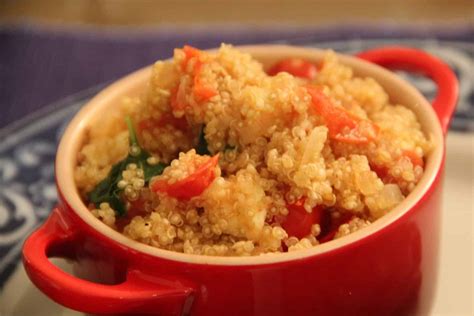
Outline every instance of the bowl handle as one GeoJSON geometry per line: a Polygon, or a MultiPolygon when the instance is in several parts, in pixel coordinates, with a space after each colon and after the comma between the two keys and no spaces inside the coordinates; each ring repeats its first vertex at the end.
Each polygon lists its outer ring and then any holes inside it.
{"type": "Polygon", "coordinates": [[[396,46],[389,46],[368,50],[357,54],[358,57],[390,69],[407,71],[421,74],[430,78],[436,83],[438,90],[435,98],[432,103],[434,109],[439,119],[444,134],[446,134],[457,103],[458,95],[458,81],[453,71],[448,65],[438,58],[424,51],[412,48],[396,46]]]}
{"type": "Polygon", "coordinates": [[[77,235],[64,218],[60,211],[56,208],[52,212],[47,221],[26,240],[23,249],[23,263],[29,277],[35,285],[56,302],[73,309],[87,313],[98,314],[124,314],[128,313],[139,314],[182,315],[191,306],[193,289],[178,285],[180,282],[172,282],[167,287],[148,282],[134,268],[128,267],[126,279],[123,283],[115,285],[105,285],[83,280],[66,273],[51,263],[48,259],[48,255],[66,253],[70,250],[69,245],[75,241],[77,235]]]}

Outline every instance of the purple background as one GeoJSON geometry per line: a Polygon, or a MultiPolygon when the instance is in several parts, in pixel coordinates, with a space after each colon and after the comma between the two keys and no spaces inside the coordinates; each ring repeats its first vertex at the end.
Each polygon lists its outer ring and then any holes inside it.
{"type": "Polygon", "coordinates": [[[351,26],[332,28],[281,29],[277,28],[266,28],[254,29],[242,27],[204,28],[189,31],[168,29],[161,30],[132,31],[124,28],[95,32],[92,28],[61,30],[44,27],[36,28],[26,25],[16,26],[0,26],[0,107],[2,111],[0,118],[0,128],[64,97],[101,83],[108,82],[159,59],[171,56],[173,48],[188,44],[201,48],[216,47],[222,42],[237,44],[272,42],[280,40],[297,44],[316,43],[320,41],[343,40],[358,38],[385,38],[444,39],[456,41],[468,41],[474,37],[474,27],[465,26],[450,29],[431,27],[418,27],[414,28],[394,26],[351,26]]]}

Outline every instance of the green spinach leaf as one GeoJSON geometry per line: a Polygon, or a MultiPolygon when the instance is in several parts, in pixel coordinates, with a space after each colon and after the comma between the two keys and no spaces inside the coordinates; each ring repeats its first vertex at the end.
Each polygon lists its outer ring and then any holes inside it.
{"type": "Polygon", "coordinates": [[[199,135],[198,143],[196,149],[196,153],[200,155],[211,155],[210,151],[208,149],[208,144],[205,138],[204,131],[205,127],[204,124],[201,128],[199,135]]]}
{"type": "Polygon", "coordinates": [[[162,163],[150,164],[148,159],[152,156],[146,151],[140,147],[132,121],[130,117],[125,118],[129,132],[129,152],[128,156],[114,165],[105,179],[98,183],[96,187],[88,194],[89,201],[95,204],[96,207],[99,207],[101,203],[105,202],[109,203],[112,209],[120,216],[124,216],[127,211],[121,194],[123,189],[118,188],[118,183],[122,178],[122,172],[126,169],[129,164],[134,163],[143,170],[145,183],[148,184],[151,178],[162,173],[166,165],[162,163]]]}

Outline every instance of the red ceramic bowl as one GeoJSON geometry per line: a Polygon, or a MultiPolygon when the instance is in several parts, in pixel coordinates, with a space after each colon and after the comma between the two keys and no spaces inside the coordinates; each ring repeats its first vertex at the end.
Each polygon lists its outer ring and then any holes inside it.
{"type": "MultiPolygon", "coordinates": [[[[357,76],[372,76],[387,90],[392,102],[407,105],[416,113],[425,133],[433,138],[436,148],[427,156],[425,173],[413,192],[395,209],[369,226],[346,237],[309,249],[295,252],[248,257],[214,257],[184,254],[159,249],[133,241],[108,227],[93,217],[79,197],[73,178],[76,155],[84,140],[84,133],[89,123],[102,124],[108,110],[125,96],[135,95],[145,89],[151,68],[140,70],[116,82],[97,95],[78,113],[69,125],[60,143],[56,160],[56,177],[60,200],[47,221],[26,240],[23,250],[24,267],[33,283],[56,302],[83,312],[99,314],[220,315],[383,315],[428,314],[435,292],[440,232],[441,200],[445,147],[444,138],[457,98],[457,81],[452,71],[440,60],[424,52],[410,48],[388,47],[362,53],[356,57],[340,55],[340,60],[354,69],[357,76]],[[438,86],[438,94],[432,105],[412,86],[393,73],[375,64],[424,74],[432,78],[438,86]],[[71,258],[75,263],[75,276],[67,274],[51,264],[48,257],[59,257],[71,258]]],[[[268,67],[280,59],[291,57],[299,57],[318,62],[322,59],[324,51],[286,46],[248,46],[239,48],[250,53],[268,67]]]]}

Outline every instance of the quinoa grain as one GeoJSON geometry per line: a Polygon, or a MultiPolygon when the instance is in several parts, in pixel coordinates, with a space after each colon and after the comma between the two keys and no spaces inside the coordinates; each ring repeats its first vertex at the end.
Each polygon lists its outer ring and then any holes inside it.
{"type": "MultiPolygon", "coordinates": [[[[316,247],[326,231],[322,222],[312,222],[304,238],[297,238],[286,231],[283,223],[291,217],[291,204],[300,203],[309,217],[317,206],[335,222],[351,218],[337,228],[335,238],[341,238],[365,227],[394,208],[413,190],[424,173],[424,159],[434,145],[423,133],[415,115],[408,107],[392,103],[382,86],[373,79],[355,77],[351,68],[340,63],[333,52],[328,52],[315,79],[311,82],[284,72],[268,77],[259,61],[224,44],[216,54],[201,53],[200,57],[187,57],[180,48],[175,51],[173,60],[154,64],[146,93],[142,97],[126,99],[122,105],[113,110],[110,121],[101,126],[91,126],[87,136],[87,141],[78,153],[78,164],[75,170],[76,184],[86,202],[88,193],[108,174],[112,166],[130,153],[133,157],[140,154],[140,147],[128,148],[128,134],[122,120],[125,115],[131,116],[138,127],[137,134],[141,146],[153,155],[146,160],[149,165],[170,164],[162,173],[146,183],[144,171],[135,164],[128,164],[116,186],[129,208],[143,202],[142,208],[122,229],[116,226],[117,216],[108,202],[91,208],[91,213],[101,221],[132,239],[155,247],[191,254],[218,256],[246,256],[285,251],[295,251],[316,247]],[[303,86],[309,84],[316,86],[335,108],[352,118],[356,117],[362,131],[370,131],[370,126],[377,125],[377,132],[373,139],[363,144],[342,141],[334,136],[323,115],[315,110],[312,97],[303,86]],[[219,153],[219,163],[206,173],[206,185],[200,193],[187,199],[174,197],[165,191],[154,191],[153,184],[159,181],[169,186],[186,183],[188,190],[202,181],[203,165],[219,153]],[[199,155],[196,150],[202,126],[209,155],[199,155]]],[[[354,130],[346,126],[337,135],[354,135],[354,130]]]]}

